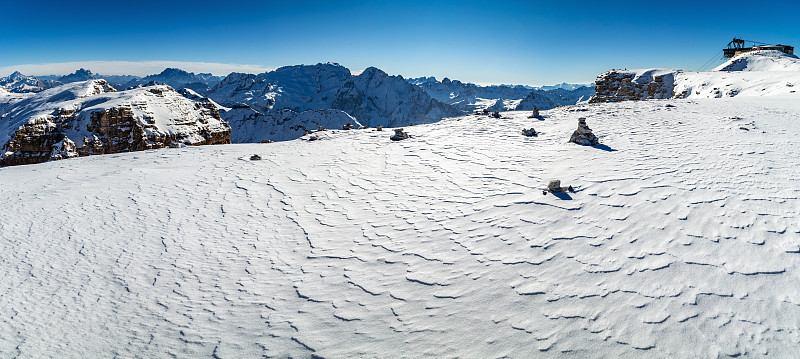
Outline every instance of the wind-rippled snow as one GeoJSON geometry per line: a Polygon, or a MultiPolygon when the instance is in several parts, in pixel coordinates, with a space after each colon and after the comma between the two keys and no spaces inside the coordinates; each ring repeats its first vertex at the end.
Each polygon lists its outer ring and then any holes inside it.
{"type": "Polygon", "coordinates": [[[544,120],[527,119],[528,112],[505,113],[503,119],[469,116],[406,129],[412,138],[393,143],[390,130],[329,131],[321,141],[209,146],[98,156],[0,169],[0,353],[1,357],[256,357],[563,357],[793,356],[800,348],[800,243],[798,171],[800,144],[794,125],[800,112],[795,96],[706,100],[676,100],[571,106],[546,112],[544,120]],[[566,142],[583,116],[603,145],[589,148],[566,142]],[[575,187],[576,193],[541,194],[550,178],[575,187]],[[520,130],[533,126],[541,135],[524,138],[520,130]],[[262,161],[249,161],[251,154],[261,154],[262,161]]]}

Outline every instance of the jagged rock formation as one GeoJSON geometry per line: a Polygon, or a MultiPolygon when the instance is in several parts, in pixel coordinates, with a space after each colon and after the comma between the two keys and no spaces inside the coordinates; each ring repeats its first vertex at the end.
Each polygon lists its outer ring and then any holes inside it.
{"type": "Polygon", "coordinates": [[[408,83],[401,76],[390,76],[377,68],[369,67],[359,75],[352,78],[341,86],[331,106],[349,113],[365,125],[372,127],[379,125],[390,127],[406,125],[413,123],[419,124],[436,122],[445,117],[457,116],[459,112],[454,108],[432,98],[423,90],[408,83]]]}
{"type": "Polygon", "coordinates": [[[588,101],[592,103],[603,102],[614,102],[634,100],[659,99],[673,98],[673,89],[675,78],[675,74],[681,70],[659,69],[652,69],[650,70],[614,70],[606,72],[598,76],[596,80],[596,94],[588,101]]]}
{"type": "Polygon", "coordinates": [[[598,138],[593,134],[591,129],[586,125],[586,119],[582,117],[578,121],[578,128],[574,132],[570,138],[570,142],[582,145],[590,146],[597,145],[599,142],[598,138]]]}
{"type": "Polygon", "coordinates": [[[234,107],[243,104],[264,115],[288,109],[299,113],[310,110],[335,109],[344,111],[358,119],[360,123],[372,127],[378,125],[391,126],[406,125],[411,122],[422,123],[435,122],[442,118],[457,115],[458,111],[447,105],[433,99],[426,93],[417,87],[408,83],[401,76],[390,76],[375,68],[369,68],[357,76],[352,76],[348,69],[335,63],[328,63],[309,66],[303,65],[283,67],[273,71],[257,75],[234,73],[229,75],[209,91],[208,97],[226,107],[234,107]]]}
{"type": "Polygon", "coordinates": [[[149,75],[143,78],[138,78],[128,82],[126,86],[131,87],[152,82],[168,85],[176,89],[182,89],[187,88],[199,93],[205,93],[213,86],[219,83],[224,78],[220,76],[215,76],[210,73],[194,73],[175,68],[167,68],[158,74],[149,75]]]}
{"type": "Polygon", "coordinates": [[[97,76],[89,70],[81,68],[81,69],[77,70],[73,73],[59,78],[58,81],[62,83],[69,83],[85,81],[97,79],[97,76]]]}
{"type": "Polygon", "coordinates": [[[231,130],[227,123],[220,118],[218,108],[206,103],[200,103],[187,99],[166,85],[151,86],[118,92],[104,80],[92,80],[68,84],[44,91],[21,101],[0,107],[0,145],[2,149],[0,156],[0,166],[28,164],[88,155],[135,151],[172,146],[197,145],[229,143],[231,130]]]}

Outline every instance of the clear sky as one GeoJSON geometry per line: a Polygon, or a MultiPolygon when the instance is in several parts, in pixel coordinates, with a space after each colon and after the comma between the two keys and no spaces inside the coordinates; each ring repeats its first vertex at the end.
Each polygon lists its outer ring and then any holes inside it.
{"type": "Polygon", "coordinates": [[[542,85],[564,82],[585,83],[594,81],[597,74],[613,68],[673,67],[696,70],[735,37],[771,43],[784,43],[800,47],[797,18],[800,13],[800,1],[614,1],[433,1],[278,1],[199,0],[193,1],[67,1],[1,0],[0,5],[0,68],[9,69],[17,65],[90,61],[174,61],[250,65],[253,69],[334,61],[356,72],[372,65],[394,75],[447,77],[480,84],[499,83],[542,85]]]}

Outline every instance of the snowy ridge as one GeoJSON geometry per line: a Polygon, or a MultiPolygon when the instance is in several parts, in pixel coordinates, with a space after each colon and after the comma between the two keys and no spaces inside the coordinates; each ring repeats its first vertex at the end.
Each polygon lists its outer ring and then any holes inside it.
{"type": "Polygon", "coordinates": [[[562,107],[542,113],[545,120],[528,119],[528,112],[505,113],[503,120],[473,115],[406,129],[413,137],[396,143],[374,130],[335,131],[325,141],[206,146],[82,158],[40,165],[0,168],[0,238],[0,278],[0,357],[307,357],[616,358],[639,357],[793,357],[800,349],[800,291],[796,291],[800,262],[799,190],[797,185],[800,139],[785,120],[800,117],[800,101],[776,96],[596,104],[562,107]],[[603,144],[592,148],[566,143],[582,116],[603,144]],[[542,188],[553,178],[575,187],[575,192],[542,195],[542,188]],[[539,137],[523,137],[518,130],[535,126],[539,137]]]}
{"type": "Polygon", "coordinates": [[[0,158],[0,163],[7,165],[34,163],[83,155],[123,152],[179,145],[194,145],[229,142],[230,128],[220,117],[216,107],[195,102],[181,95],[166,85],[151,86],[118,92],[104,80],[92,80],[67,84],[41,92],[20,101],[0,106],[0,144],[5,152],[0,158]]]}
{"type": "MultiPolygon", "coordinates": [[[[4,108],[0,108],[0,113],[3,119],[0,123],[0,145],[7,143],[18,129],[27,123],[42,120],[47,120],[52,117],[54,113],[77,112],[82,111],[87,102],[82,99],[92,96],[117,91],[103,80],[92,81],[70,83],[58,87],[46,90],[16,103],[8,105],[4,108]]],[[[107,102],[106,98],[101,102],[107,102]]]]}
{"type": "Polygon", "coordinates": [[[775,50],[768,50],[766,51],[757,51],[741,54],[732,58],[714,69],[712,71],[800,71],[800,58],[792,54],[788,54],[775,50]]]}
{"type": "Polygon", "coordinates": [[[18,93],[39,92],[52,87],[60,85],[62,83],[55,81],[43,81],[33,76],[27,76],[17,71],[8,76],[0,78],[0,85],[10,92],[18,93]]]}
{"type": "Polygon", "coordinates": [[[769,96],[784,95],[797,96],[797,89],[800,85],[800,60],[795,56],[776,51],[765,51],[740,54],[711,72],[696,72],[672,69],[613,70],[599,75],[596,82],[597,94],[589,101],[596,102],[611,102],[633,100],[676,98],[715,98],[745,96],[769,96]]]}

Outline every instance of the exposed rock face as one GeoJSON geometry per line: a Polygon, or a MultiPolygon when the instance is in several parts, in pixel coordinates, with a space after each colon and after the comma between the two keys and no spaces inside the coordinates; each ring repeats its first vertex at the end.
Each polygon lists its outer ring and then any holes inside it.
{"type": "Polygon", "coordinates": [[[0,108],[2,119],[0,123],[0,143],[2,150],[0,165],[4,166],[28,164],[89,155],[135,151],[172,146],[230,143],[230,126],[221,119],[216,106],[187,99],[166,85],[157,85],[118,92],[103,79],[68,84],[42,92],[24,100],[0,108]]]}
{"type": "Polygon", "coordinates": [[[153,82],[162,84],[166,84],[176,89],[181,89],[188,88],[200,93],[205,93],[213,86],[220,82],[224,78],[220,76],[215,76],[210,73],[194,73],[175,68],[167,68],[160,73],[147,76],[143,78],[135,79],[127,83],[128,87],[136,86],[153,82]]]}
{"type": "Polygon", "coordinates": [[[614,102],[634,100],[661,99],[672,98],[675,79],[675,74],[680,70],[670,70],[644,70],[640,71],[632,70],[614,70],[606,72],[598,76],[596,80],[596,94],[588,101],[593,103],[602,102],[614,102]]]}
{"type": "Polygon", "coordinates": [[[587,126],[585,117],[578,120],[578,129],[571,135],[570,141],[577,144],[589,146],[597,145],[599,142],[598,138],[593,134],[591,129],[587,126]]]}
{"type": "Polygon", "coordinates": [[[77,70],[73,73],[59,78],[58,81],[62,83],[69,83],[86,81],[96,79],[96,75],[89,70],[81,68],[81,69],[77,70]]]}

